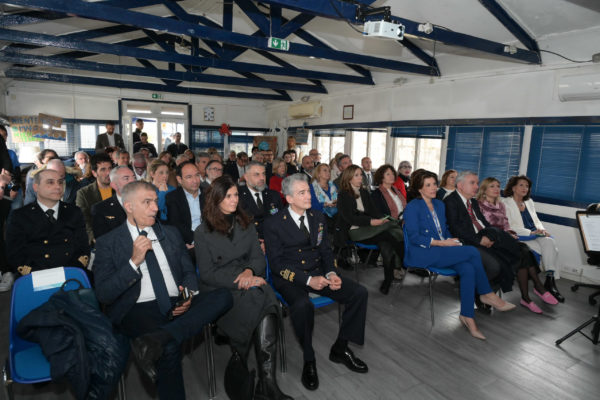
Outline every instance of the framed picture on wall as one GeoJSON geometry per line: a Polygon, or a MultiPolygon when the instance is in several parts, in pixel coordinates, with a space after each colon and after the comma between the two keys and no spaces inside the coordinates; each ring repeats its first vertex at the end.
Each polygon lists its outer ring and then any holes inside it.
{"type": "Polygon", "coordinates": [[[352,120],[354,116],[354,106],[352,105],[344,105],[343,108],[343,119],[346,120],[352,120]]]}

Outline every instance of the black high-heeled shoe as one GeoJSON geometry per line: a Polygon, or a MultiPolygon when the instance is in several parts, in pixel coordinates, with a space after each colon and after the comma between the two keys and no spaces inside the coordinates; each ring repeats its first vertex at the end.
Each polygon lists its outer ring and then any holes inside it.
{"type": "Polygon", "coordinates": [[[391,280],[389,281],[384,280],[381,285],[379,289],[380,292],[385,295],[388,295],[392,281],[391,283],[391,280]]]}
{"type": "Polygon", "coordinates": [[[544,284],[544,288],[552,294],[559,302],[564,303],[565,299],[560,293],[557,288],[556,285],[555,281],[554,276],[547,275],[544,284]]]}

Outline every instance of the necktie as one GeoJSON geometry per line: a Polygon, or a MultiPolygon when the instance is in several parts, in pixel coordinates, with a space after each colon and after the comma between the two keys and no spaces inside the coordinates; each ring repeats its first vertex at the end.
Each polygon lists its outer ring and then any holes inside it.
{"type": "Polygon", "coordinates": [[[54,210],[52,209],[47,209],[45,213],[47,216],[50,222],[54,223],[55,221],[56,223],[56,218],[54,216],[54,210]]]}
{"type": "MultiPolygon", "coordinates": [[[[157,302],[160,310],[163,315],[167,315],[171,308],[171,303],[167,288],[158,262],[154,251],[149,250],[146,254],[145,260],[157,302]]],[[[143,231],[140,234],[147,237],[147,232],[143,231]]]]}
{"type": "Polygon", "coordinates": [[[255,193],[256,198],[256,202],[259,209],[262,210],[263,208],[263,203],[258,192],[255,193]]]}
{"type": "Polygon", "coordinates": [[[302,216],[299,218],[300,222],[300,230],[303,232],[307,239],[310,239],[310,234],[304,222],[304,216],[302,216]]]}
{"type": "Polygon", "coordinates": [[[367,176],[367,184],[370,188],[372,185],[372,177],[371,173],[368,173],[367,176]]]}
{"type": "Polygon", "coordinates": [[[483,229],[483,227],[478,221],[476,217],[472,208],[471,201],[469,200],[467,200],[467,209],[472,222],[478,232],[483,229]]]}

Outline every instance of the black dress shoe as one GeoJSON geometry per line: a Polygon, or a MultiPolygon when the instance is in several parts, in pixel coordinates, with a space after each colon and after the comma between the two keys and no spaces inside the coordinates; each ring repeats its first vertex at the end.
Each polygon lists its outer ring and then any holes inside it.
{"type": "Polygon", "coordinates": [[[316,366],[316,361],[310,361],[305,363],[303,368],[302,377],[302,383],[306,389],[311,390],[315,390],[319,387],[319,383],[316,366]]]}
{"type": "Polygon", "coordinates": [[[379,290],[382,294],[386,295],[389,293],[390,287],[392,282],[384,280],[381,285],[379,289],[379,290]]]}
{"type": "Polygon", "coordinates": [[[149,335],[143,335],[138,337],[131,342],[131,351],[138,366],[153,382],[156,382],[157,376],[155,365],[156,361],[161,357],[163,350],[161,343],[155,340],[149,335]]]}
{"type": "Polygon", "coordinates": [[[364,362],[354,355],[350,348],[346,347],[346,348],[342,353],[336,352],[332,349],[329,356],[330,361],[337,363],[341,363],[345,365],[349,370],[360,373],[364,373],[368,372],[368,367],[364,362]]]}
{"type": "Polygon", "coordinates": [[[565,299],[560,293],[557,288],[556,285],[555,280],[553,276],[546,276],[546,279],[544,283],[544,288],[552,294],[559,302],[564,303],[565,299]]]}

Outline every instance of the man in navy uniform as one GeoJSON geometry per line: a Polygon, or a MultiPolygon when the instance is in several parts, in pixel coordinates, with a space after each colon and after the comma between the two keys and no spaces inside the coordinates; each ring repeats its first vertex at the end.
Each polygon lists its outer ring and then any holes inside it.
{"type": "Polygon", "coordinates": [[[247,166],[245,175],[246,185],[239,187],[239,195],[242,208],[253,218],[260,242],[264,242],[263,227],[263,222],[268,216],[276,214],[283,207],[280,195],[277,192],[266,187],[266,173],[264,165],[256,161],[252,161],[247,166]]]}
{"type": "Polygon", "coordinates": [[[302,383],[308,390],[316,390],[319,384],[312,341],[312,334],[314,323],[314,307],[309,297],[309,293],[316,293],[330,298],[345,305],[340,328],[336,341],[330,350],[329,359],[334,362],[342,363],[352,371],[363,373],[368,371],[367,365],[353,354],[348,345],[349,341],[360,345],[364,344],[364,334],[368,293],[364,287],[349,279],[338,277],[334,263],[334,257],[326,237],[326,221],[321,213],[311,210],[311,198],[309,186],[303,174],[294,174],[283,180],[282,189],[289,206],[266,220],[264,224],[265,243],[267,255],[273,274],[273,284],[289,305],[291,321],[296,334],[303,348],[304,364],[302,375],[302,383]]]}
{"type": "Polygon", "coordinates": [[[64,191],[64,180],[57,171],[46,169],[37,173],[34,178],[33,187],[37,195],[37,200],[13,212],[8,221],[6,242],[7,246],[7,256],[13,270],[25,275],[33,271],[63,266],[72,266],[86,268],[89,260],[89,248],[82,211],[77,206],[61,201],[64,191]]]}
{"type": "Polygon", "coordinates": [[[93,205],[91,210],[92,216],[92,227],[95,239],[123,224],[126,219],[126,215],[122,205],[121,192],[124,186],[131,182],[135,181],[135,176],[132,170],[128,166],[120,165],[111,170],[110,175],[110,185],[114,192],[113,196],[107,199],[93,205]]]}

